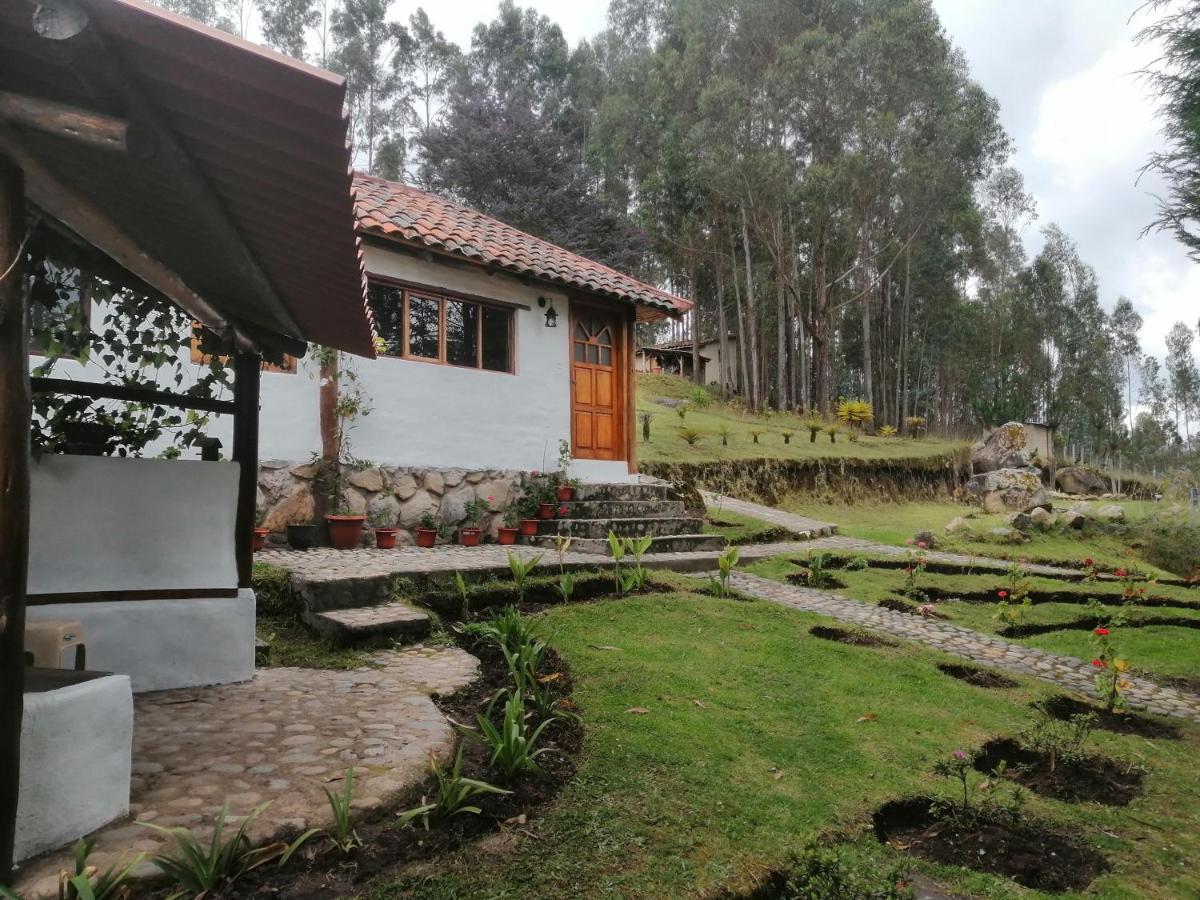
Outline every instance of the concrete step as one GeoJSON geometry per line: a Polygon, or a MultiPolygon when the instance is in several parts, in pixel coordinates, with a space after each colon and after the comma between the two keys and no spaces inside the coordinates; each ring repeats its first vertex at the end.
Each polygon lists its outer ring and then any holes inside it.
{"type": "Polygon", "coordinates": [[[401,602],[390,602],[382,605],[350,608],[305,614],[304,619],[311,627],[342,645],[361,646],[385,646],[395,642],[405,643],[420,640],[429,635],[431,623],[428,614],[414,606],[401,602]]]}
{"type": "MultiPolygon", "coordinates": [[[[725,549],[725,539],[718,535],[698,534],[677,534],[654,537],[647,552],[647,563],[654,554],[696,551],[708,551],[719,552],[725,549]]],[[[610,549],[606,539],[592,538],[573,538],[570,548],[571,552],[588,553],[604,556],[610,556],[610,549]]],[[[554,537],[542,535],[526,539],[532,546],[554,548],[554,537]]],[[[715,568],[715,562],[709,561],[705,563],[705,568],[715,568]]]]}
{"type": "Polygon", "coordinates": [[[584,519],[610,519],[680,517],[686,513],[683,501],[654,499],[652,500],[599,500],[573,501],[559,504],[560,517],[584,519]],[[565,515],[560,514],[563,508],[567,509],[565,515]]]}
{"type": "Polygon", "coordinates": [[[622,537],[638,537],[643,536],[662,537],[683,534],[697,534],[703,532],[703,521],[697,518],[675,517],[658,517],[654,518],[623,518],[581,519],[563,518],[555,520],[544,520],[539,525],[539,535],[563,534],[579,538],[606,539],[610,531],[622,537]]]}
{"type": "Polygon", "coordinates": [[[576,493],[576,501],[628,501],[673,500],[677,498],[674,489],[669,485],[629,483],[598,484],[583,484],[578,487],[576,493]]]}

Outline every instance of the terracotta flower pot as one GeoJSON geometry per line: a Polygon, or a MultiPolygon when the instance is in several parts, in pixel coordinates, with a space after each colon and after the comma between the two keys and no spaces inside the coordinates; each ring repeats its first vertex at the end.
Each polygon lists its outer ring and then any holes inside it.
{"type": "Polygon", "coordinates": [[[569,502],[573,500],[575,496],[575,488],[569,485],[559,485],[556,490],[556,499],[561,502],[569,502]]]}
{"type": "Polygon", "coordinates": [[[538,519],[521,519],[518,527],[520,535],[528,537],[537,535],[539,526],[538,519]]]}
{"type": "Polygon", "coordinates": [[[325,515],[331,545],[336,549],[343,550],[355,549],[360,545],[366,517],[362,515],[353,516],[331,515],[325,515]]]}
{"type": "Polygon", "coordinates": [[[480,528],[471,528],[465,527],[459,529],[458,537],[460,546],[479,546],[483,532],[480,528]]]}
{"type": "Polygon", "coordinates": [[[253,546],[253,550],[257,552],[265,549],[268,536],[270,532],[268,528],[254,528],[253,546]]]}
{"type": "Polygon", "coordinates": [[[498,530],[498,542],[503,545],[511,545],[516,543],[519,530],[517,527],[500,527],[498,530]]]}
{"type": "Polygon", "coordinates": [[[416,528],[416,546],[424,548],[431,548],[435,545],[438,534],[437,529],[416,528]]]}
{"type": "Polygon", "coordinates": [[[555,504],[551,502],[544,502],[539,504],[538,509],[538,518],[544,520],[552,519],[555,515],[555,504]]]}
{"type": "Polygon", "coordinates": [[[392,527],[387,528],[376,528],[375,533],[376,545],[378,549],[396,549],[399,529],[392,527]]]}

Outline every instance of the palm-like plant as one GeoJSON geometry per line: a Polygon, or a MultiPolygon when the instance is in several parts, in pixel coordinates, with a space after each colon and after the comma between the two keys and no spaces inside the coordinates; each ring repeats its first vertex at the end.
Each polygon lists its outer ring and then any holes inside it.
{"type": "Polygon", "coordinates": [[[892,438],[897,436],[898,432],[896,426],[890,425],[884,425],[880,427],[879,432],[880,436],[887,438],[892,438]]]}
{"type": "Polygon", "coordinates": [[[837,412],[837,417],[840,422],[854,429],[860,429],[873,420],[874,416],[873,405],[863,400],[844,400],[838,403],[837,412]]]}

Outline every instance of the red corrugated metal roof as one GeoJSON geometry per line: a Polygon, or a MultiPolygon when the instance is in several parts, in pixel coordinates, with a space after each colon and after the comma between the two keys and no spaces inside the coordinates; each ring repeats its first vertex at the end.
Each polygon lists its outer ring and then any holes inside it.
{"type": "MultiPolygon", "coordinates": [[[[79,0],[107,47],[200,172],[293,320],[290,326],[229,266],[228,243],[201,222],[180,196],[170,168],[154,156],[146,160],[29,130],[16,132],[22,144],[63,183],[95,205],[149,254],[172,268],[189,287],[225,315],[278,333],[373,357],[361,247],[355,231],[350,158],[343,107],[345,85],[339,77],[136,0],[79,0]]],[[[91,72],[92,61],[66,41],[45,40],[32,30],[33,2],[0,0],[0,89],[36,96],[123,118],[130,114],[122,97],[91,72]]]]}
{"type": "Polygon", "coordinates": [[[691,308],[691,302],[644,283],[625,274],[526,233],[479,212],[418,188],[355,172],[354,181],[356,191],[359,229],[365,234],[377,235],[453,255],[478,264],[499,268],[607,298],[635,303],[645,311],[639,318],[658,318],[664,315],[676,315],[691,308]]]}

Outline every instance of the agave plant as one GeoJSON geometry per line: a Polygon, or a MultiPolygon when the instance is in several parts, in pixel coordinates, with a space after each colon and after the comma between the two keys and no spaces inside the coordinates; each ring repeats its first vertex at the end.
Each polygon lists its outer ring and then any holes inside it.
{"type": "Polygon", "coordinates": [[[851,428],[860,429],[874,419],[873,405],[863,400],[843,400],[838,404],[837,411],[838,420],[851,428]]]}
{"type": "Polygon", "coordinates": [[[880,427],[879,432],[880,436],[887,438],[893,438],[897,436],[898,432],[896,426],[890,425],[884,425],[880,427]]]}
{"type": "Polygon", "coordinates": [[[695,446],[703,436],[702,432],[696,429],[684,426],[680,426],[677,430],[679,437],[690,446],[695,446]]]}

